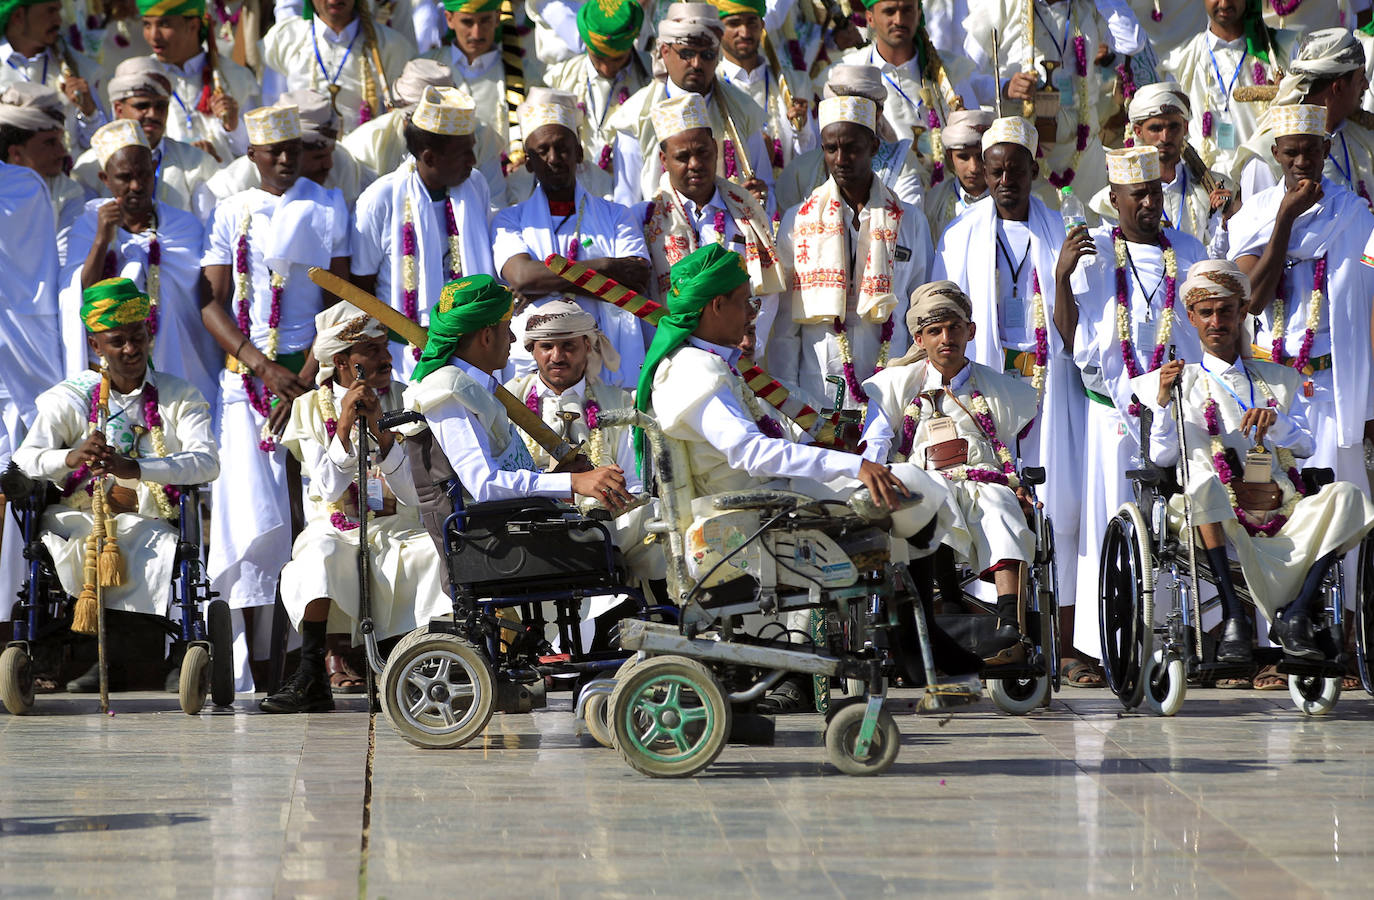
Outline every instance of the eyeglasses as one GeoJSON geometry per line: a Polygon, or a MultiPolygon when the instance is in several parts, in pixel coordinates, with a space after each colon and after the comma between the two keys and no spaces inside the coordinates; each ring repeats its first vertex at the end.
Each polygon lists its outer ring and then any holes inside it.
{"type": "Polygon", "coordinates": [[[678,45],[670,45],[681,61],[690,63],[699,57],[704,62],[712,62],[716,60],[718,56],[718,50],[712,48],[700,49],[694,49],[678,45]]]}

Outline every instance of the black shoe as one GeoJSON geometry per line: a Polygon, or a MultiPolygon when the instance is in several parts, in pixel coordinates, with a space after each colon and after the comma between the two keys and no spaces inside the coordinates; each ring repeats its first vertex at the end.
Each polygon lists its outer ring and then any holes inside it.
{"type": "MultiPolygon", "coordinates": [[[[983,658],[977,654],[968,650],[938,624],[928,620],[929,632],[934,668],[941,674],[951,677],[963,675],[972,675],[980,673],[984,666],[983,658]]],[[[924,685],[924,676],[919,680],[924,685]]]]}
{"type": "Polygon", "coordinates": [[[1016,625],[1008,622],[1002,622],[996,631],[978,643],[975,652],[987,666],[1011,664],[1025,661],[1025,649],[1022,636],[1016,625]]]}
{"type": "Polygon", "coordinates": [[[262,712],[284,714],[333,711],[335,707],[333,695],[326,677],[321,673],[313,676],[299,670],[274,693],[260,701],[259,707],[262,712]]]}
{"type": "Polygon", "coordinates": [[[1236,664],[1248,664],[1254,662],[1252,630],[1248,618],[1238,617],[1224,620],[1221,635],[1217,645],[1216,658],[1217,663],[1236,664]]]}
{"type": "Polygon", "coordinates": [[[69,681],[65,686],[68,693],[97,693],[99,689],[99,666],[96,662],[85,673],[78,677],[69,681]]]}
{"type": "Polygon", "coordinates": [[[797,681],[787,678],[756,704],[756,712],[766,715],[783,715],[814,711],[814,704],[809,701],[809,691],[804,689],[797,681]]]}
{"type": "Polygon", "coordinates": [[[1323,660],[1326,656],[1314,643],[1313,627],[1310,619],[1305,613],[1298,613],[1274,621],[1270,628],[1270,637],[1277,642],[1288,656],[1301,659],[1323,660]]]}
{"type": "Polygon", "coordinates": [[[180,690],[180,680],[181,670],[180,666],[176,666],[169,671],[164,680],[164,690],[169,693],[178,694],[180,690]]]}

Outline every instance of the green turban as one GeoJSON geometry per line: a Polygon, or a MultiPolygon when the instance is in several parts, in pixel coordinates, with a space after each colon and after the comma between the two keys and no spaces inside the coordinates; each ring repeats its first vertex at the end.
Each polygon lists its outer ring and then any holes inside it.
{"type": "Polygon", "coordinates": [[[21,8],[39,5],[52,0],[0,0],[0,38],[2,38],[11,16],[15,11],[21,8]]]}
{"type": "Polygon", "coordinates": [[[87,330],[93,333],[99,333],[146,320],[150,311],[150,296],[139,290],[133,282],[126,278],[109,278],[96,283],[83,290],[80,313],[87,330]]]}
{"type": "Polygon", "coordinates": [[[478,13],[500,11],[502,5],[501,0],[443,0],[444,9],[449,12],[478,13]]]}
{"type": "Polygon", "coordinates": [[[446,365],[453,356],[462,337],[511,319],[513,312],[514,299],[510,290],[489,275],[479,274],[451,281],[442,289],[438,303],[431,311],[427,342],[411,377],[411,381],[420,381],[429,374],[446,365]]]}
{"type": "MultiPolygon", "coordinates": [[[[761,19],[765,17],[766,7],[764,0],[710,0],[711,4],[716,6],[722,19],[735,15],[747,14],[751,13],[756,15],[761,19]]],[[[867,0],[863,0],[868,5],[873,5],[867,0]]],[[[872,0],[873,4],[879,0],[872,0]]]]}
{"type": "Polygon", "coordinates": [[[637,0],[587,0],[577,12],[577,29],[584,43],[592,53],[605,57],[615,57],[629,51],[634,47],[644,20],[643,6],[637,0]]]}
{"type": "MultiPolygon", "coordinates": [[[[206,0],[136,0],[139,12],[142,16],[157,17],[185,16],[190,17],[204,17],[206,10],[206,0]]],[[[307,0],[307,9],[309,4],[307,0]]]]}

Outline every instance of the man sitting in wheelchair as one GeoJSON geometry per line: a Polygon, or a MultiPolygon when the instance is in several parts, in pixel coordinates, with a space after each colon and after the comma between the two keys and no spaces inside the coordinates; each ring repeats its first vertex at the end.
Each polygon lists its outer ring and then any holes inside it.
{"type": "MultiPolygon", "coordinates": [[[[90,630],[85,611],[95,609],[97,590],[108,609],[165,617],[169,609],[178,539],[176,486],[211,482],[219,471],[218,449],[212,432],[209,403],[190,383],[174,376],[153,371],[148,364],[153,340],[147,326],[151,299],[125,277],[102,280],[84,290],[81,313],[88,333],[88,344],[101,360],[101,370],[84,372],[39,395],[37,419],[13,459],[28,476],[57,483],[62,500],[44,511],[41,523],[42,539],[64,591],[79,596],[76,630],[90,630]]],[[[68,690],[88,692],[98,688],[98,670],[94,668],[68,685],[68,690]]],[[[113,664],[121,662],[118,630],[111,632],[107,648],[113,664]]]]}
{"type": "Polygon", "coordinates": [[[956,513],[952,526],[941,534],[941,542],[997,589],[997,631],[983,639],[975,651],[988,666],[1025,661],[1025,647],[1020,628],[1021,575],[1035,552],[1035,539],[1022,504],[1030,501],[1018,479],[1013,451],[1017,436],[1035,416],[1038,404],[1034,387],[967,359],[964,351],[976,332],[970,298],[952,281],[939,281],[919,286],[912,298],[906,321],[913,338],[912,350],[864,382],[869,399],[864,454],[867,458],[906,461],[943,476],[956,513]]]}
{"type": "MultiPolygon", "coordinates": [[[[1351,483],[1335,482],[1307,495],[1295,460],[1312,454],[1315,442],[1306,422],[1300,373],[1288,366],[1244,358],[1250,342],[1244,326],[1250,286],[1248,278],[1229,260],[1195,262],[1181,290],[1190,320],[1201,339],[1204,355],[1200,362],[1171,361],[1156,371],[1132,380],[1132,391],[1153,412],[1147,453],[1155,465],[1171,467],[1180,462],[1180,442],[1172,403],[1181,396],[1188,479],[1185,487],[1200,540],[1220,594],[1224,627],[1217,652],[1217,662],[1243,664],[1253,660],[1253,633],[1230,576],[1226,547],[1233,549],[1250,592],[1269,624],[1270,637],[1291,657],[1320,660],[1325,656],[1314,639],[1313,619],[1320,611],[1321,583],[1329,568],[1374,528],[1374,505],[1351,483]]],[[[1182,498],[1175,496],[1170,509],[1182,514],[1182,498]]]]}
{"type": "Polygon", "coordinates": [[[371,613],[379,640],[403,635],[449,608],[439,556],[421,521],[408,455],[394,433],[378,428],[381,414],[401,408],[403,385],[394,381],[386,330],[379,322],[344,301],[316,315],[313,352],[319,364],[316,391],[297,397],[282,443],[302,461],[302,473],[308,477],[308,523],[293,545],[292,559],[280,572],[283,603],[302,639],[299,669],[278,691],[261,701],[260,709],[274,714],[333,710],[332,689],[348,676],[357,683],[363,680],[339,662],[327,667],[326,634],[351,633],[356,641],[360,607],[358,566],[359,515],[368,514],[368,546],[372,556],[371,613]],[[359,497],[356,479],[359,467],[356,425],[363,421],[372,436],[366,497],[359,497]],[[355,367],[360,367],[365,377],[357,378],[355,367]]]}

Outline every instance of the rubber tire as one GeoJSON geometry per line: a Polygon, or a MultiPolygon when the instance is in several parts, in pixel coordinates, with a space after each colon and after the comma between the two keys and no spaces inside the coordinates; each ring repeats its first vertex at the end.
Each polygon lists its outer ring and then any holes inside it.
{"type": "Polygon", "coordinates": [[[1308,716],[1319,716],[1327,714],[1335,705],[1341,694],[1341,677],[1319,677],[1290,675],[1288,681],[1290,696],[1298,710],[1308,716]]]}
{"type": "Polygon", "coordinates": [[[1165,682],[1162,686],[1162,690],[1152,684],[1155,674],[1164,664],[1164,651],[1160,649],[1153,652],[1141,670],[1141,680],[1144,706],[1156,715],[1170,717],[1175,715],[1182,707],[1187,691],[1187,682],[1184,664],[1182,659],[1170,658],[1164,672],[1165,682]]]}
{"type": "Polygon", "coordinates": [[[652,777],[688,777],[706,768],[717,758],[728,740],[732,723],[732,709],[710,669],[701,663],[681,656],[657,656],[637,663],[627,678],[618,678],[609,707],[616,714],[610,722],[616,748],[624,760],[635,770],[652,777]],[[706,712],[705,727],[692,746],[678,759],[656,759],[643,751],[631,730],[636,711],[632,704],[654,683],[670,677],[696,694],[706,712]]]}
{"type": "Polygon", "coordinates": [[[1046,704],[1050,691],[1050,680],[1048,676],[1038,676],[1031,679],[1009,679],[991,678],[985,682],[990,697],[998,708],[1011,715],[1025,715],[1046,704]],[[1022,681],[1030,681],[1031,685],[1025,685],[1022,681]]]}
{"type": "Polygon", "coordinates": [[[423,749],[449,749],[461,746],[480,734],[489,722],[495,707],[494,674],[485,654],[471,643],[455,635],[418,629],[401,640],[389,656],[383,673],[380,700],[385,717],[395,731],[408,742],[423,749]],[[408,717],[408,711],[401,708],[402,700],[399,692],[405,687],[405,678],[416,660],[424,656],[439,653],[456,657],[471,681],[473,688],[472,702],[466,714],[451,728],[440,730],[426,727],[408,717]]]}
{"type": "Polygon", "coordinates": [[[11,715],[26,715],[34,709],[34,688],[31,659],[21,646],[9,646],[0,655],[0,699],[11,715]]]}
{"type": "Polygon", "coordinates": [[[587,733],[600,745],[607,748],[613,748],[614,744],[607,716],[610,694],[599,691],[588,696],[583,706],[583,720],[587,733]]]}
{"type": "Polygon", "coordinates": [[[192,716],[198,715],[205,703],[209,688],[211,661],[209,651],[202,645],[194,644],[187,647],[181,666],[179,684],[179,701],[182,711],[186,714],[192,716]]]}
{"type": "Polygon", "coordinates": [[[860,760],[853,756],[853,747],[867,709],[867,702],[858,702],[842,707],[827,723],[824,733],[824,741],[829,761],[843,774],[854,776],[873,776],[887,771],[896,759],[900,748],[900,734],[895,720],[888,710],[883,709],[879,715],[868,759],[860,760]]]}
{"type": "MultiPolygon", "coordinates": [[[[615,731],[610,725],[614,715],[614,702],[616,698],[614,691],[607,698],[605,712],[605,719],[607,723],[607,732],[610,742],[607,746],[616,750],[615,739],[615,731]]],[[[629,674],[640,661],[637,654],[629,657],[618,668],[613,676],[618,685],[623,679],[627,678],[629,674]]]]}
{"type": "Polygon", "coordinates": [[[1374,536],[1367,535],[1359,546],[1355,594],[1356,602],[1354,611],[1356,658],[1361,685],[1367,693],[1374,694],[1374,536]]]}
{"type": "Polygon", "coordinates": [[[1109,522],[1103,541],[1099,565],[1099,635],[1101,640],[1102,662],[1107,684],[1127,709],[1135,708],[1142,701],[1143,687],[1142,672],[1153,648],[1153,624],[1144,622],[1145,595],[1153,592],[1153,560],[1149,532],[1142,514],[1134,503],[1126,503],[1109,522]]]}
{"type": "Polygon", "coordinates": [[[232,649],[232,633],[231,614],[226,601],[215,599],[208,604],[206,616],[207,637],[211,646],[210,694],[213,706],[223,708],[232,706],[234,699],[234,673],[232,649]]]}

